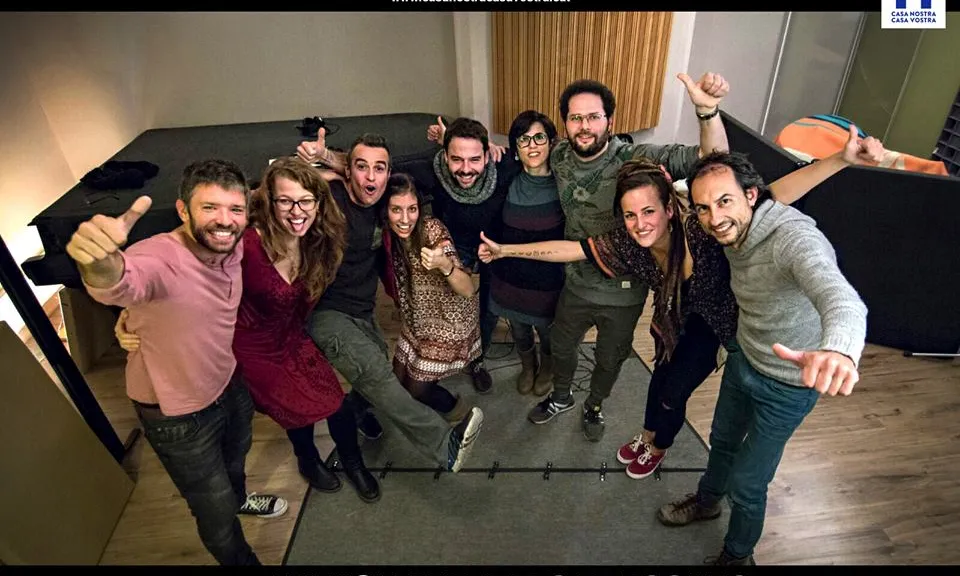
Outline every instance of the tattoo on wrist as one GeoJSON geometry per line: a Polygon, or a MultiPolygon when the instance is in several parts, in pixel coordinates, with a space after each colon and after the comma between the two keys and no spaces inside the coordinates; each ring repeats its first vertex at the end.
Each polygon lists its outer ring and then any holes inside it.
{"type": "Polygon", "coordinates": [[[549,255],[555,252],[551,250],[527,250],[525,251],[518,251],[515,253],[519,256],[529,256],[536,257],[549,255]]]}

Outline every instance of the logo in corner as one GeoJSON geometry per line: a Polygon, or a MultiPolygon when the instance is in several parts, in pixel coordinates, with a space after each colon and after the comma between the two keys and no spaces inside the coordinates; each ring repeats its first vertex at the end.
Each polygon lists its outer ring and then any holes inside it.
{"type": "Polygon", "coordinates": [[[946,29],[946,0],[881,0],[881,28],[886,29],[946,29]]]}

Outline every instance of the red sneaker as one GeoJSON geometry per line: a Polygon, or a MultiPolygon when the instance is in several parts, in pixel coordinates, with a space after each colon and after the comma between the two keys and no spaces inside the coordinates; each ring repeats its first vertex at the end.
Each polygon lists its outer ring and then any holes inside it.
{"type": "Polygon", "coordinates": [[[619,462],[626,465],[631,463],[636,460],[639,456],[647,451],[647,445],[642,440],[641,434],[637,434],[631,441],[620,448],[617,454],[617,458],[619,462]]]}
{"type": "Polygon", "coordinates": [[[633,462],[628,465],[626,469],[626,473],[630,478],[637,479],[641,479],[646,477],[653,473],[666,455],[666,451],[656,454],[649,450],[643,453],[633,462]]]}

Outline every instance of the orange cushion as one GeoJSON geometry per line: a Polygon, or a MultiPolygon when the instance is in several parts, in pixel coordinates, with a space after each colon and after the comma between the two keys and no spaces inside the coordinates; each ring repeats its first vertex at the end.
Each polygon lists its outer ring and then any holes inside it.
{"type": "MultiPolygon", "coordinates": [[[[842,150],[849,136],[847,130],[827,121],[814,118],[803,118],[788,125],[776,136],[775,143],[790,152],[804,159],[816,158],[821,159],[842,150]]],[[[874,165],[882,167],[940,175],[949,175],[942,161],[925,159],[911,155],[888,150],[881,161],[874,165]]]]}

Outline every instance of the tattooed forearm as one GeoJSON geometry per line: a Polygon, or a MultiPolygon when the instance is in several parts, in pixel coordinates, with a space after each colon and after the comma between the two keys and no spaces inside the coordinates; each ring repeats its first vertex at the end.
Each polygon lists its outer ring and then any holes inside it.
{"type": "Polygon", "coordinates": [[[551,255],[556,254],[556,251],[550,250],[520,250],[515,253],[516,256],[528,257],[533,258],[537,258],[551,255]]]}
{"type": "Polygon", "coordinates": [[[575,241],[552,240],[527,244],[511,245],[503,245],[502,250],[502,256],[515,257],[537,260],[545,262],[560,263],[572,262],[586,258],[579,243],[575,241]]]}

